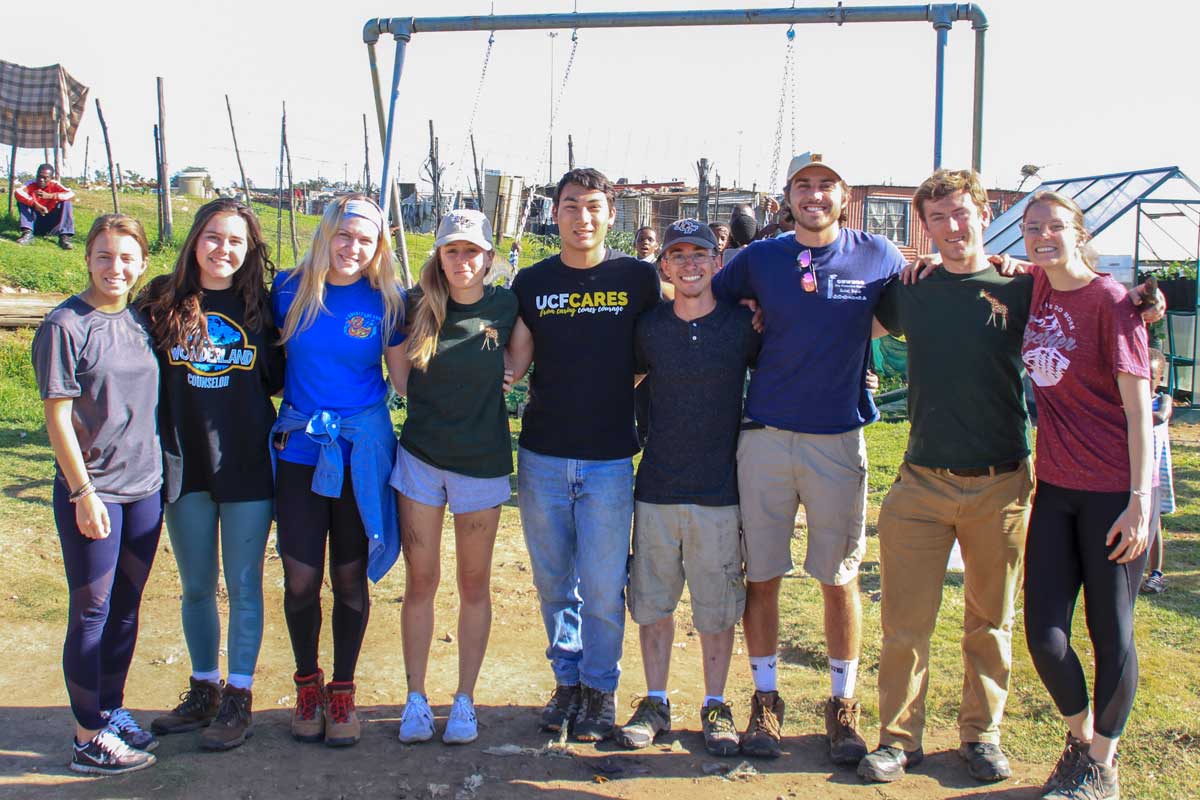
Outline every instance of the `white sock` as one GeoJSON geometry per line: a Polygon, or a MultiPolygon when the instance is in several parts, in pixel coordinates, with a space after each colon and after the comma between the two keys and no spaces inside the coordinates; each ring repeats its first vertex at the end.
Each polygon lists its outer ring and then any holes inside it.
{"type": "Polygon", "coordinates": [[[832,690],[832,696],[839,698],[853,698],[855,690],[858,664],[858,659],[846,660],[835,659],[831,657],[829,660],[832,690]]]}
{"type": "Polygon", "coordinates": [[[649,697],[658,699],[662,702],[669,705],[669,700],[665,689],[660,691],[655,690],[647,691],[646,695],[649,697]]]}
{"type": "Polygon", "coordinates": [[[749,658],[752,675],[756,691],[763,692],[777,691],[777,674],[776,667],[777,653],[767,656],[753,656],[749,658]]]}
{"type": "Polygon", "coordinates": [[[206,672],[193,672],[192,676],[195,680],[200,681],[219,684],[221,676],[220,669],[206,672]]]}
{"type": "Polygon", "coordinates": [[[242,690],[248,690],[252,688],[254,676],[234,673],[230,673],[226,682],[229,686],[242,690]]]}
{"type": "Polygon", "coordinates": [[[706,695],[704,699],[702,704],[702,708],[708,706],[711,702],[715,702],[720,704],[724,703],[723,695],[714,696],[710,695],[706,695]]]}

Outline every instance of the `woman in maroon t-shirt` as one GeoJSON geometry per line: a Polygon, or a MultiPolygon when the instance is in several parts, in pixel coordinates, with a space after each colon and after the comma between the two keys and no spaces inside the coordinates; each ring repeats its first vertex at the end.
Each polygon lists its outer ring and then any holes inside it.
{"type": "Polygon", "coordinates": [[[1036,454],[1037,488],[1027,537],[1025,615],[1027,641],[1038,672],[1069,727],[1067,745],[1046,786],[1047,797],[1074,797],[1086,786],[1096,798],[1119,798],[1115,748],[1131,709],[1138,677],[1131,618],[1147,547],[1151,473],[1147,335],[1137,310],[1118,281],[1094,271],[1083,215],[1074,201],[1053,192],[1038,192],[1026,207],[1023,223],[1026,251],[1036,268],[1033,299],[1021,354],[1034,385],[1039,414],[1036,454]],[[1070,641],[1073,612],[1081,587],[1086,596],[1088,629],[1095,653],[1094,701],[1090,704],[1084,672],[1070,641]]]}

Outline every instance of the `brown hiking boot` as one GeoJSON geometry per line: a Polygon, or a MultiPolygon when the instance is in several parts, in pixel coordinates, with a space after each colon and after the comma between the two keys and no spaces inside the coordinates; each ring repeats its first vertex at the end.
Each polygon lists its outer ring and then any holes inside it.
{"type": "Polygon", "coordinates": [[[1043,795],[1048,795],[1060,788],[1066,778],[1075,773],[1080,762],[1087,758],[1090,747],[1089,743],[1076,738],[1068,731],[1066,735],[1066,743],[1062,754],[1042,788],[1043,795]]]}
{"type": "Polygon", "coordinates": [[[216,716],[220,705],[222,684],[202,681],[189,677],[189,689],[180,695],[181,702],[170,712],[153,720],[151,724],[152,733],[160,736],[191,731],[209,725],[216,716]]]}
{"type": "Polygon", "coordinates": [[[241,745],[245,740],[253,735],[252,722],[252,693],[250,689],[240,689],[226,684],[223,691],[218,712],[209,727],[201,734],[200,747],[207,750],[227,750],[241,745]]]}
{"type": "Polygon", "coordinates": [[[334,747],[355,745],[360,740],[361,728],[354,701],[355,687],[354,681],[332,681],[326,687],[326,705],[325,744],[334,747]]]}
{"type": "Polygon", "coordinates": [[[755,691],[752,697],[750,717],[747,728],[741,738],[741,753],[746,756],[768,758],[777,758],[781,753],[782,726],[785,712],[785,704],[776,691],[764,692],[755,691]]]}
{"type": "Polygon", "coordinates": [[[318,742],[324,739],[326,726],[324,709],[325,703],[325,690],[322,671],[318,669],[316,673],[303,677],[298,675],[294,676],[296,691],[296,702],[291,723],[291,732],[294,739],[304,742],[318,742]]]}
{"type": "Polygon", "coordinates": [[[832,697],[826,702],[825,715],[825,726],[829,744],[829,757],[833,763],[841,765],[857,765],[861,759],[867,755],[867,745],[858,730],[861,713],[861,705],[853,699],[832,697]]]}

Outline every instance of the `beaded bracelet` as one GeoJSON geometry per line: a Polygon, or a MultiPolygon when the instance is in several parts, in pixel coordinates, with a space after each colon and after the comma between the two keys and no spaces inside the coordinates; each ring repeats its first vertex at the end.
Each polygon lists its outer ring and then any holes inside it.
{"type": "Polygon", "coordinates": [[[90,478],[81,487],[70,494],[68,500],[72,503],[77,503],[85,497],[92,494],[96,491],[94,483],[90,478]]]}

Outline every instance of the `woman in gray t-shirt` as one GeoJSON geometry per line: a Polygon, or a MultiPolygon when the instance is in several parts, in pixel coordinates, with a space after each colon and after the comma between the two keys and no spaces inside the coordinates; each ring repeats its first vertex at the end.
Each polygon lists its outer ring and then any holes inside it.
{"type": "Polygon", "coordinates": [[[86,241],[89,286],[49,313],[35,335],[32,347],[33,363],[56,465],[53,505],[70,595],[63,668],[76,725],[71,770],[95,774],[115,774],[150,767],[157,740],[139,726],[123,705],[124,685],[136,641],[141,594],[154,559],[162,522],[160,443],[157,432],[158,367],[144,323],[128,306],[128,297],[147,267],[148,245],[141,223],[131,217],[114,214],[97,218],[86,241]]]}

